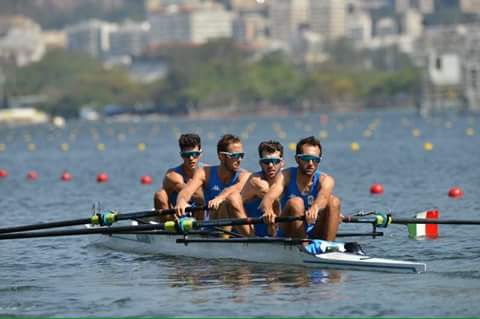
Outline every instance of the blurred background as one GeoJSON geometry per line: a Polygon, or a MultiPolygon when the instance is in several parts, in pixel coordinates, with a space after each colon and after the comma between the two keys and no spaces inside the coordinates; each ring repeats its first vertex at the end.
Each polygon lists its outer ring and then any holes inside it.
{"type": "Polygon", "coordinates": [[[390,108],[414,108],[423,116],[445,111],[462,112],[480,111],[480,86],[478,78],[480,70],[480,0],[178,0],[1,0],[0,5],[0,123],[32,123],[54,121],[61,126],[65,119],[76,118],[95,120],[103,117],[126,118],[148,115],[162,118],[174,115],[211,118],[255,113],[264,115],[338,111],[345,112],[390,108]]]}

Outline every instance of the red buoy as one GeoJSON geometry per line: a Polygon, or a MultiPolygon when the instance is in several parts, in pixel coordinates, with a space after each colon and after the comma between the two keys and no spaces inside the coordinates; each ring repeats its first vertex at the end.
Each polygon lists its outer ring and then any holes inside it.
{"type": "Polygon", "coordinates": [[[459,198],[463,196],[464,195],[463,190],[459,187],[451,187],[448,192],[448,196],[452,198],[459,198]]]}
{"type": "Polygon", "coordinates": [[[8,176],[8,171],[4,169],[0,169],[0,178],[4,178],[8,176]]]}
{"type": "Polygon", "coordinates": [[[153,180],[151,176],[145,175],[143,176],[142,176],[140,180],[141,184],[145,185],[149,185],[152,184],[153,180]]]}
{"type": "Polygon", "coordinates": [[[104,183],[108,181],[108,177],[107,173],[103,172],[97,175],[97,182],[100,183],[104,183]]]}
{"type": "Polygon", "coordinates": [[[32,170],[28,172],[26,178],[31,181],[34,181],[38,179],[38,174],[37,172],[32,170]]]}
{"type": "Polygon", "coordinates": [[[72,175],[67,171],[64,171],[61,176],[60,179],[63,181],[70,181],[72,179],[72,175]]]}
{"type": "Polygon", "coordinates": [[[380,195],[384,193],[384,189],[382,184],[376,183],[375,183],[371,185],[370,189],[370,193],[376,195],[380,195]]]}

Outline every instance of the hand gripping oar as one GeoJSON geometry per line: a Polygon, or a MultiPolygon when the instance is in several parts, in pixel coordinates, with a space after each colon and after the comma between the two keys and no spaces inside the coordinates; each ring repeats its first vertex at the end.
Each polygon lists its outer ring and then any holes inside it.
{"type": "MultiPolygon", "coordinates": [[[[164,223],[135,225],[129,226],[122,226],[102,227],[79,229],[74,229],[50,231],[34,232],[22,232],[3,234],[0,235],[0,240],[47,237],[66,236],[97,234],[105,234],[136,233],[144,231],[164,230],[169,232],[182,234],[187,233],[192,230],[207,227],[230,226],[250,224],[259,224],[263,223],[263,218],[223,219],[204,221],[197,221],[193,218],[186,217],[176,221],[169,221],[164,223]]],[[[300,216],[296,217],[277,217],[275,221],[278,222],[289,222],[297,220],[303,220],[304,216],[300,216]]],[[[192,208],[189,210],[197,210],[201,208],[192,208]]]]}
{"type": "MultiPolygon", "coordinates": [[[[248,225],[263,224],[264,222],[263,217],[257,217],[255,218],[224,219],[217,219],[205,221],[198,221],[192,218],[187,218],[181,219],[177,222],[170,221],[165,223],[165,230],[170,231],[176,231],[180,232],[185,233],[193,229],[196,229],[204,227],[218,227],[227,226],[248,225]]],[[[275,218],[275,223],[282,223],[295,221],[300,220],[304,220],[306,216],[281,216],[275,218]]]]}
{"type": "MultiPolygon", "coordinates": [[[[162,210],[153,210],[125,213],[120,213],[113,211],[108,211],[100,213],[97,213],[88,218],[70,220],[53,222],[33,224],[29,225],[0,228],[0,234],[28,231],[71,226],[90,224],[104,226],[109,226],[118,221],[125,220],[151,217],[172,215],[176,213],[176,209],[166,209],[162,210]]],[[[186,210],[188,212],[201,211],[206,209],[206,207],[187,207],[186,210]]]]}

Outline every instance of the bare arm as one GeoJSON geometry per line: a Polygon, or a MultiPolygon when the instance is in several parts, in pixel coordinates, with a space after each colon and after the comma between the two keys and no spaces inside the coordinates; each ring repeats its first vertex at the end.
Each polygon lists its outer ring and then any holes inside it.
{"type": "Polygon", "coordinates": [[[247,171],[242,171],[239,176],[238,181],[234,184],[226,188],[217,196],[211,200],[209,201],[208,206],[210,208],[218,209],[221,203],[230,195],[235,192],[241,192],[251,173],[247,171]]]}
{"type": "Polygon", "coordinates": [[[167,192],[168,193],[175,192],[179,192],[184,188],[186,184],[183,179],[183,176],[174,171],[169,171],[165,176],[163,182],[163,187],[167,192]]]}
{"type": "Polygon", "coordinates": [[[328,204],[329,199],[332,193],[335,183],[334,178],[328,175],[322,175],[320,181],[320,188],[318,193],[310,208],[306,212],[306,216],[308,224],[312,224],[316,222],[317,215],[319,210],[323,210],[328,204]]]}
{"type": "Polygon", "coordinates": [[[252,173],[248,179],[245,184],[245,185],[241,191],[241,195],[244,202],[247,202],[251,200],[256,197],[261,198],[268,192],[269,188],[268,182],[264,180],[258,175],[252,173]]]}
{"type": "Polygon", "coordinates": [[[288,173],[285,171],[277,175],[269,190],[264,196],[262,201],[260,205],[261,208],[264,212],[264,219],[265,223],[269,224],[273,224],[276,216],[274,208],[274,202],[279,199],[283,192],[286,184],[289,178],[288,173]]]}
{"type": "Polygon", "coordinates": [[[188,205],[188,203],[192,197],[195,192],[205,183],[206,179],[206,174],[204,168],[200,168],[195,171],[194,175],[183,188],[178,195],[177,202],[175,207],[177,210],[177,215],[182,215],[185,213],[185,209],[188,205]]]}

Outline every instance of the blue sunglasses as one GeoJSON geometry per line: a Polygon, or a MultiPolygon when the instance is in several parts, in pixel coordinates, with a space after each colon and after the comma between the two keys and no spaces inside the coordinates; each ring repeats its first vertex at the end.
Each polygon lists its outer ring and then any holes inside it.
{"type": "Polygon", "coordinates": [[[245,154],[244,152],[238,152],[234,153],[228,152],[220,152],[218,153],[226,155],[228,158],[232,159],[237,160],[243,159],[245,154]]]}
{"type": "Polygon", "coordinates": [[[193,157],[194,158],[198,158],[202,153],[202,151],[184,151],[186,152],[181,152],[180,154],[182,158],[189,158],[193,157]]]}
{"type": "Polygon", "coordinates": [[[281,158],[272,157],[268,157],[266,158],[262,158],[258,161],[262,164],[267,165],[271,164],[275,165],[279,164],[282,160],[281,158]]]}
{"type": "Polygon", "coordinates": [[[315,163],[320,163],[321,159],[321,157],[319,156],[304,154],[297,154],[296,157],[301,160],[305,162],[311,161],[315,163]]]}

